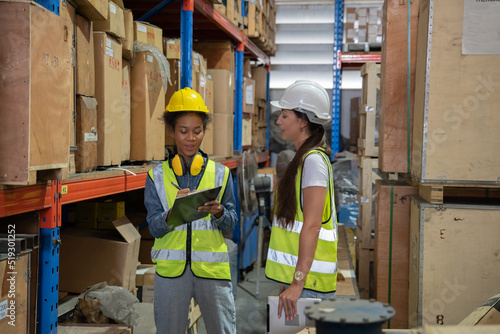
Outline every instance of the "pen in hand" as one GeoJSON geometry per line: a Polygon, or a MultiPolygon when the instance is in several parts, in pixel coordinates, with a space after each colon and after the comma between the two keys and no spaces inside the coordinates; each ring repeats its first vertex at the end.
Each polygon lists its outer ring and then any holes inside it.
{"type": "Polygon", "coordinates": [[[171,182],[172,185],[179,190],[182,190],[178,185],[173,182],[171,182]]]}

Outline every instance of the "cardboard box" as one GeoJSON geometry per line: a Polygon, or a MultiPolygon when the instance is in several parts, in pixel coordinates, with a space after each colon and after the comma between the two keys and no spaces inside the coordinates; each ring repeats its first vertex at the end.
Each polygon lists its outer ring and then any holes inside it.
{"type": "Polygon", "coordinates": [[[72,228],[63,230],[61,234],[62,240],[60,255],[60,275],[59,290],[69,292],[80,293],[93,284],[105,281],[110,285],[121,286],[132,292],[135,288],[135,277],[139,252],[140,236],[134,227],[125,216],[112,222],[116,230],[100,231],[72,228]]]}
{"type": "Polygon", "coordinates": [[[232,157],[234,153],[233,150],[234,132],[234,115],[230,114],[220,113],[215,113],[211,116],[213,117],[214,133],[214,155],[224,157],[232,157]]]}
{"type": "Polygon", "coordinates": [[[228,70],[234,73],[235,72],[234,59],[235,57],[233,44],[229,41],[223,42],[213,42],[193,43],[193,49],[197,52],[203,55],[203,57],[207,59],[207,64],[208,68],[213,69],[223,69],[228,70]]]}
{"type": "Polygon", "coordinates": [[[266,68],[261,66],[262,67],[253,67],[252,70],[252,78],[255,82],[255,100],[261,100],[259,99],[267,100],[267,72],[266,68]]]}
{"type": "Polygon", "coordinates": [[[221,114],[221,113],[233,115],[234,111],[234,77],[233,73],[227,70],[217,69],[210,69],[206,72],[213,78],[214,92],[214,108],[213,112],[221,114]]]}
{"type": "Polygon", "coordinates": [[[78,12],[84,16],[88,19],[92,21],[107,20],[109,7],[107,0],[75,0],[77,5],[78,12]]]}
{"type": "Polygon", "coordinates": [[[117,165],[121,163],[122,155],[122,122],[121,118],[122,112],[122,48],[120,42],[103,32],[94,32],[94,45],[96,76],[96,97],[98,104],[98,166],[117,165]]]}
{"type": "Polygon", "coordinates": [[[458,325],[464,326],[489,325],[500,324],[500,292],[490,298],[480,306],[477,308],[463,320],[458,325]]]}
{"type": "Polygon", "coordinates": [[[250,118],[243,118],[242,121],[242,146],[251,146],[252,144],[252,119],[250,118]]]}
{"type": "Polygon", "coordinates": [[[76,21],[76,94],[88,96],[95,96],[95,71],[94,52],[93,29],[93,23],[84,17],[77,14],[76,21]]]}
{"type": "Polygon", "coordinates": [[[24,185],[36,183],[37,170],[59,169],[51,179],[62,179],[61,169],[68,168],[69,156],[69,132],[73,108],[71,99],[73,95],[72,46],[73,42],[69,30],[73,23],[57,15],[34,3],[12,2],[0,2],[0,13],[0,67],[0,184],[24,185]]]}
{"type": "Polygon", "coordinates": [[[29,260],[29,252],[16,256],[14,262],[5,255],[0,256],[0,278],[2,283],[0,286],[0,332],[5,333],[28,333],[30,303],[36,303],[36,300],[30,300],[29,293],[29,279],[31,271],[31,266],[29,260]],[[12,264],[16,270],[11,269],[12,264]],[[9,281],[14,277],[15,281],[9,281]],[[14,301],[16,304],[9,304],[14,301]]]}
{"type": "Polygon", "coordinates": [[[134,40],[140,41],[144,43],[148,43],[153,45],[157,47],[161,53],[163,50],[162,29],[148,23],[144,22],[134,21],[134,40]]]}
{"type": "MultiPolygon", "coordinates": [[[[168,105],[169,101],[171,97],[180,87],[180,61],[176,59],[168,59],[170,67],[170,76],[172,85],[168,85],[166,94],[165,95],[165,106],[168,105]]],[[[167,125],[165,123],[165,145],[170,146],[175,145],[174,140],[170,135],[167,125]]]]}
{"type": "Polygon", "coordinates": [[[168,60],[169,59],[176,59],[180,60],[181,50],[180,39],[166,39],[165,44],[165,54],[168,60]]]}
{"type": "MultiPolygon", "coordinates": [[[[212,122],[208,124],[207,129],[206,127],[204,138],[202,143],[200,149],[208,155],[214,155],[214,137],[213,128],[214,130],[213,119],[212,122]]],[[[210,76],[207,75],[206,84],[206,93],[204,101],[209,111],[210,115],[213,115],[213,106],[214,102],[213,97],[213,82],[210,76]]]]}
{"type": "Polygon", "coordinates": [[[83,202],[78,202],[76,206],[76,226],[80,228],[94,229],[98,229],[97,216],[97,202],[85,201],[83,202]]]}
{"type": "Polygon", "coordinates": [[[306,306],[312,306],[316,302],[321,301],[320,299],[306,298],[300,298],[297,302],[297,317],[292,321],[287,321],[283,315],[279,320],[278,317],[278,310],[279,296],[269,296],[267,304],[268,306],[268,323],[269,325],[267,333],[274,334],[295,334],[307,327],[315,327],[315,322],[304,315],[306,306]]]}
{"type": "Polygon", "coordinates": [[[153,55],[149,52],[140,52],[135,55],[135,64],[132,68],[131,75],[131,89],[132,93],[131,106],[131,145],[130,160],[164,160],[165,156],[165,125],[161,120],[165,107],[165,97],[162,83],[159,63],[153,55]]]}
{"type": "Polygon", "coordinates": [[[129,62],[123,58],[122,63],[122,115],[121,113],[122,121],[122,161],[130,160],[131,144],[131,70],[129,62]]]}
{"type": "Polygon", "coordinates": [[[151,258],[151,250],[154,244],[154,240],[142,240],[141,238],[140,246],[139,257],[139,261],[143,264],[153,264],[151,258]]]}
{"type": "Polygon", "coordinates": [[[136,274],[136,285],[138,288],[138,299],[143,303],[154,303],[154,281],[156,274],[156,270],[155,272],[156,265],[148,264],[140,264],[137,269],[136,274]]]}
{"type": "Polygon", "coordinates": [[[245,113],[252,114],[254,113],[255,89],[255,81],[251,79],[247,78],[246,77],[244,83],[243,87],[244,91],[244,95],[243,112],[245,113]]]}
{"type": "Polygon", "coordinates": [[[76,123],[76,132],[77,136],[76,140],[75,163],[76,172],[80,173],[94,171],[97,166],[97,144],[98,140],[97,123],[97,101],[94,97],[81,96],[77,96],[76,123]]]}
{"type": "Polygon", "coordinates": [[[122,42],[122,54],[123,58],[131,60],[133,57],[133,49],[134,33],[133,14],[131,10],[127,9],[124,12],[124,22],[125,34],[125,38],[122,42]]]}
{"type": "Polygon", "coordinates": [[[116,5],[113,1],[109,1],[109,6],[108,15],[106,20],[98,21],[94,21],[94,31],[103,31],[108,33],[119,39],[125,39],[126,35],[125,36],[125,31],[124,14],[122,9],[116,5]]]}
{"type": "Polygon", "coordinates": [[[247,58],[244,59],[243,75],[245,78],[249,78],[252,79],[252,73],[251,60],[247,58]]]}

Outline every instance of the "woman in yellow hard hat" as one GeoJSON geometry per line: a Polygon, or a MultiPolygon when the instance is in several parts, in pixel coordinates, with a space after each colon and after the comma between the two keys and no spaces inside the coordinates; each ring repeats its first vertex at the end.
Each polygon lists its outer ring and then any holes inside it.
{"type": "Polygon", "coordinates": [[[190,302],[192,296],[200,307],[208,333],[236,333],[236,321],[234,301],[232,290],[229,258],[222,231],[232,231],[237,221],[231,174],[228,168],[209,159],[199,148],[202,142],[207,125],[210,121],[209,111],[200,95],[190,88],[185,88],[173,94],[165,110],[164,118],[170,135],[174,138],[176,150],[162,163],[150,170],[145,187],[145,205],[148,211],[147,220],[151,234],[156,238],[151,252],[152,260],[156,265],[156,272],[154,288],[154,314],[157,333],[184,333],[186,327],[190,302]],[[218,199],[206,203],[196,209],[207,214],[203,218],[172,228],[167,225],[170,210],[176,198],[197,190],[212,188],[222,186],[218,199]]]}

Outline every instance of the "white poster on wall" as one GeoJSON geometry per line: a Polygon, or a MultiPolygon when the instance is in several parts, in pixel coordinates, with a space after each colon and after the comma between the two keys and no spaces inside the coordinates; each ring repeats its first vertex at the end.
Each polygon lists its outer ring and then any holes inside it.
{"type": "Polygon", "coordinates": [[[462,45],[462,54],[500,54],[500,0],[464,0],[463,32],[462,45]]]}

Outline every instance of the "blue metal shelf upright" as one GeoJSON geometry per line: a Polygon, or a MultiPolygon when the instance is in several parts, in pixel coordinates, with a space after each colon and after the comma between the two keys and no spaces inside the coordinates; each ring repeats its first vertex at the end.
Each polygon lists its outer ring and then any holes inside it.
{"type": "Polygon", "coordinates": [[[332,156],[340,152],[340,129],[341,87],[342,74],[341,69],[341,56],[343,32],[343,18],[344,0],[336,0],[335,3],[334,37],[334,51],[333,74],[332,106],[332,116],[331,139],[331,144],[332,156]]]}

